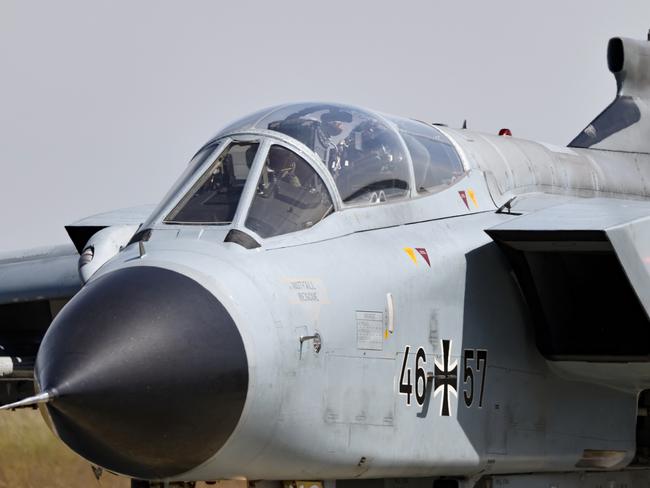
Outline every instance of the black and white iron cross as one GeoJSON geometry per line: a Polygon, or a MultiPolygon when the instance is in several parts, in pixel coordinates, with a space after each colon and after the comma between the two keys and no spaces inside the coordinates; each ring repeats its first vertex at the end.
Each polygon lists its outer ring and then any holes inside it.
{"type": "Polygon", "coordinates": [[[438,391],[439,388],[443,388],[443,393],[441,409],[441,416],[450,416],[450,408],[449,389],[452,388],[455,395],[457,391],[458,375],[458,367],[455,361],[451,370],[450,369],[450,356],[451,340],[442,340],[443,357],[441,367],[435,360],[434,394],[438,391]]]}

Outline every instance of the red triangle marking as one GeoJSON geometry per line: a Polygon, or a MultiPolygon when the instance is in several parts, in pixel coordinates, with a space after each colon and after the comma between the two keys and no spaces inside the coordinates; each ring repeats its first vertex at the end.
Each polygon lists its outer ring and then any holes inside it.
{"type": "Polygon", "coordinates": [[[429,267],[430,267],[430,262],[427,250],[425,249],[427,248],[415,248],[415,249],[424,259],[429,267]]]}
{"type": "Polygon", "coordinates": [[[466,192],[464,191],[460,191],[458,192],[463,201],[469,211],[468,199],[467,201],[467,199],[466,192]]]}

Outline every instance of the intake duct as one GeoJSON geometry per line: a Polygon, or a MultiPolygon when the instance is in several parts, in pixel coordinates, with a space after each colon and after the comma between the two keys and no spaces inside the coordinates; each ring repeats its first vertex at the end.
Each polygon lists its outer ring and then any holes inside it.
{"type": "Polygon", "coordinates": [[[539,350],[547,359],[559,361],[620,362],[650,362],[650,221],[646,204],[610,199],[582,199],[520,216],[486,230],[507,256],[530,311],[539,350]]]}

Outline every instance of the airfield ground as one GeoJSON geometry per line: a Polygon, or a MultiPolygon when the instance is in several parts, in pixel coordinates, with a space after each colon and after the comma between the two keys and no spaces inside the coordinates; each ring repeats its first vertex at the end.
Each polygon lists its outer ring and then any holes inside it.
{"type": "MultiPolygon", "coordinates": [[[[89,488],[93,487],[126,488],[130,486],[128,479],[104,473],[98,482],[94,476],[90,465],[74,453],[51,433],[36,410],[26,409],[14,412],[0,412],[0,488],[89,488]]],[[[215,488],[246,488],[246,482],[219,482],[215,488]]],[[[196,486],[207,487],[202,482],[196,486]]]]}

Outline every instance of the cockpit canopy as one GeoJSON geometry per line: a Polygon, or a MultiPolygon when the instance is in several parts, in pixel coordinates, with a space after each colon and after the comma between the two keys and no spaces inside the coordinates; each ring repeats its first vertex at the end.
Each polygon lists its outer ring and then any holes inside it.
{"type": "Polygon", "coordinates": [[[410,192],[410,168],[412,162],[417,193],[436,191],[436,187],[446,186],[465,173],[459,157],[448,138],[433,126],[407,119],[382,115],[359,108],[335,104],[304,103],[280,106],[255,113],[236,122],[225,128],[221,134],[243,131],[270,130],[282,133],[301,142],[315,153],[333,176],[343,203],[369,203],[369,197],[376,195],[380,202],[405,196],[410,192]]]}
{"type": "Polygon", "coordinates": [[[305,103],[280,106],[258,112],[228,126],[202,148],[191,161],[189,167],[152,217],[166,224],[230,224],[253,231],[257,236],[265,238],[309,228],[340,207],[379,204],[436,192],[452,184],[465,174],[464,167],[451,141],[438,128],[416,121],[388,116],[349,106],[333,104],[305,103]]]}

